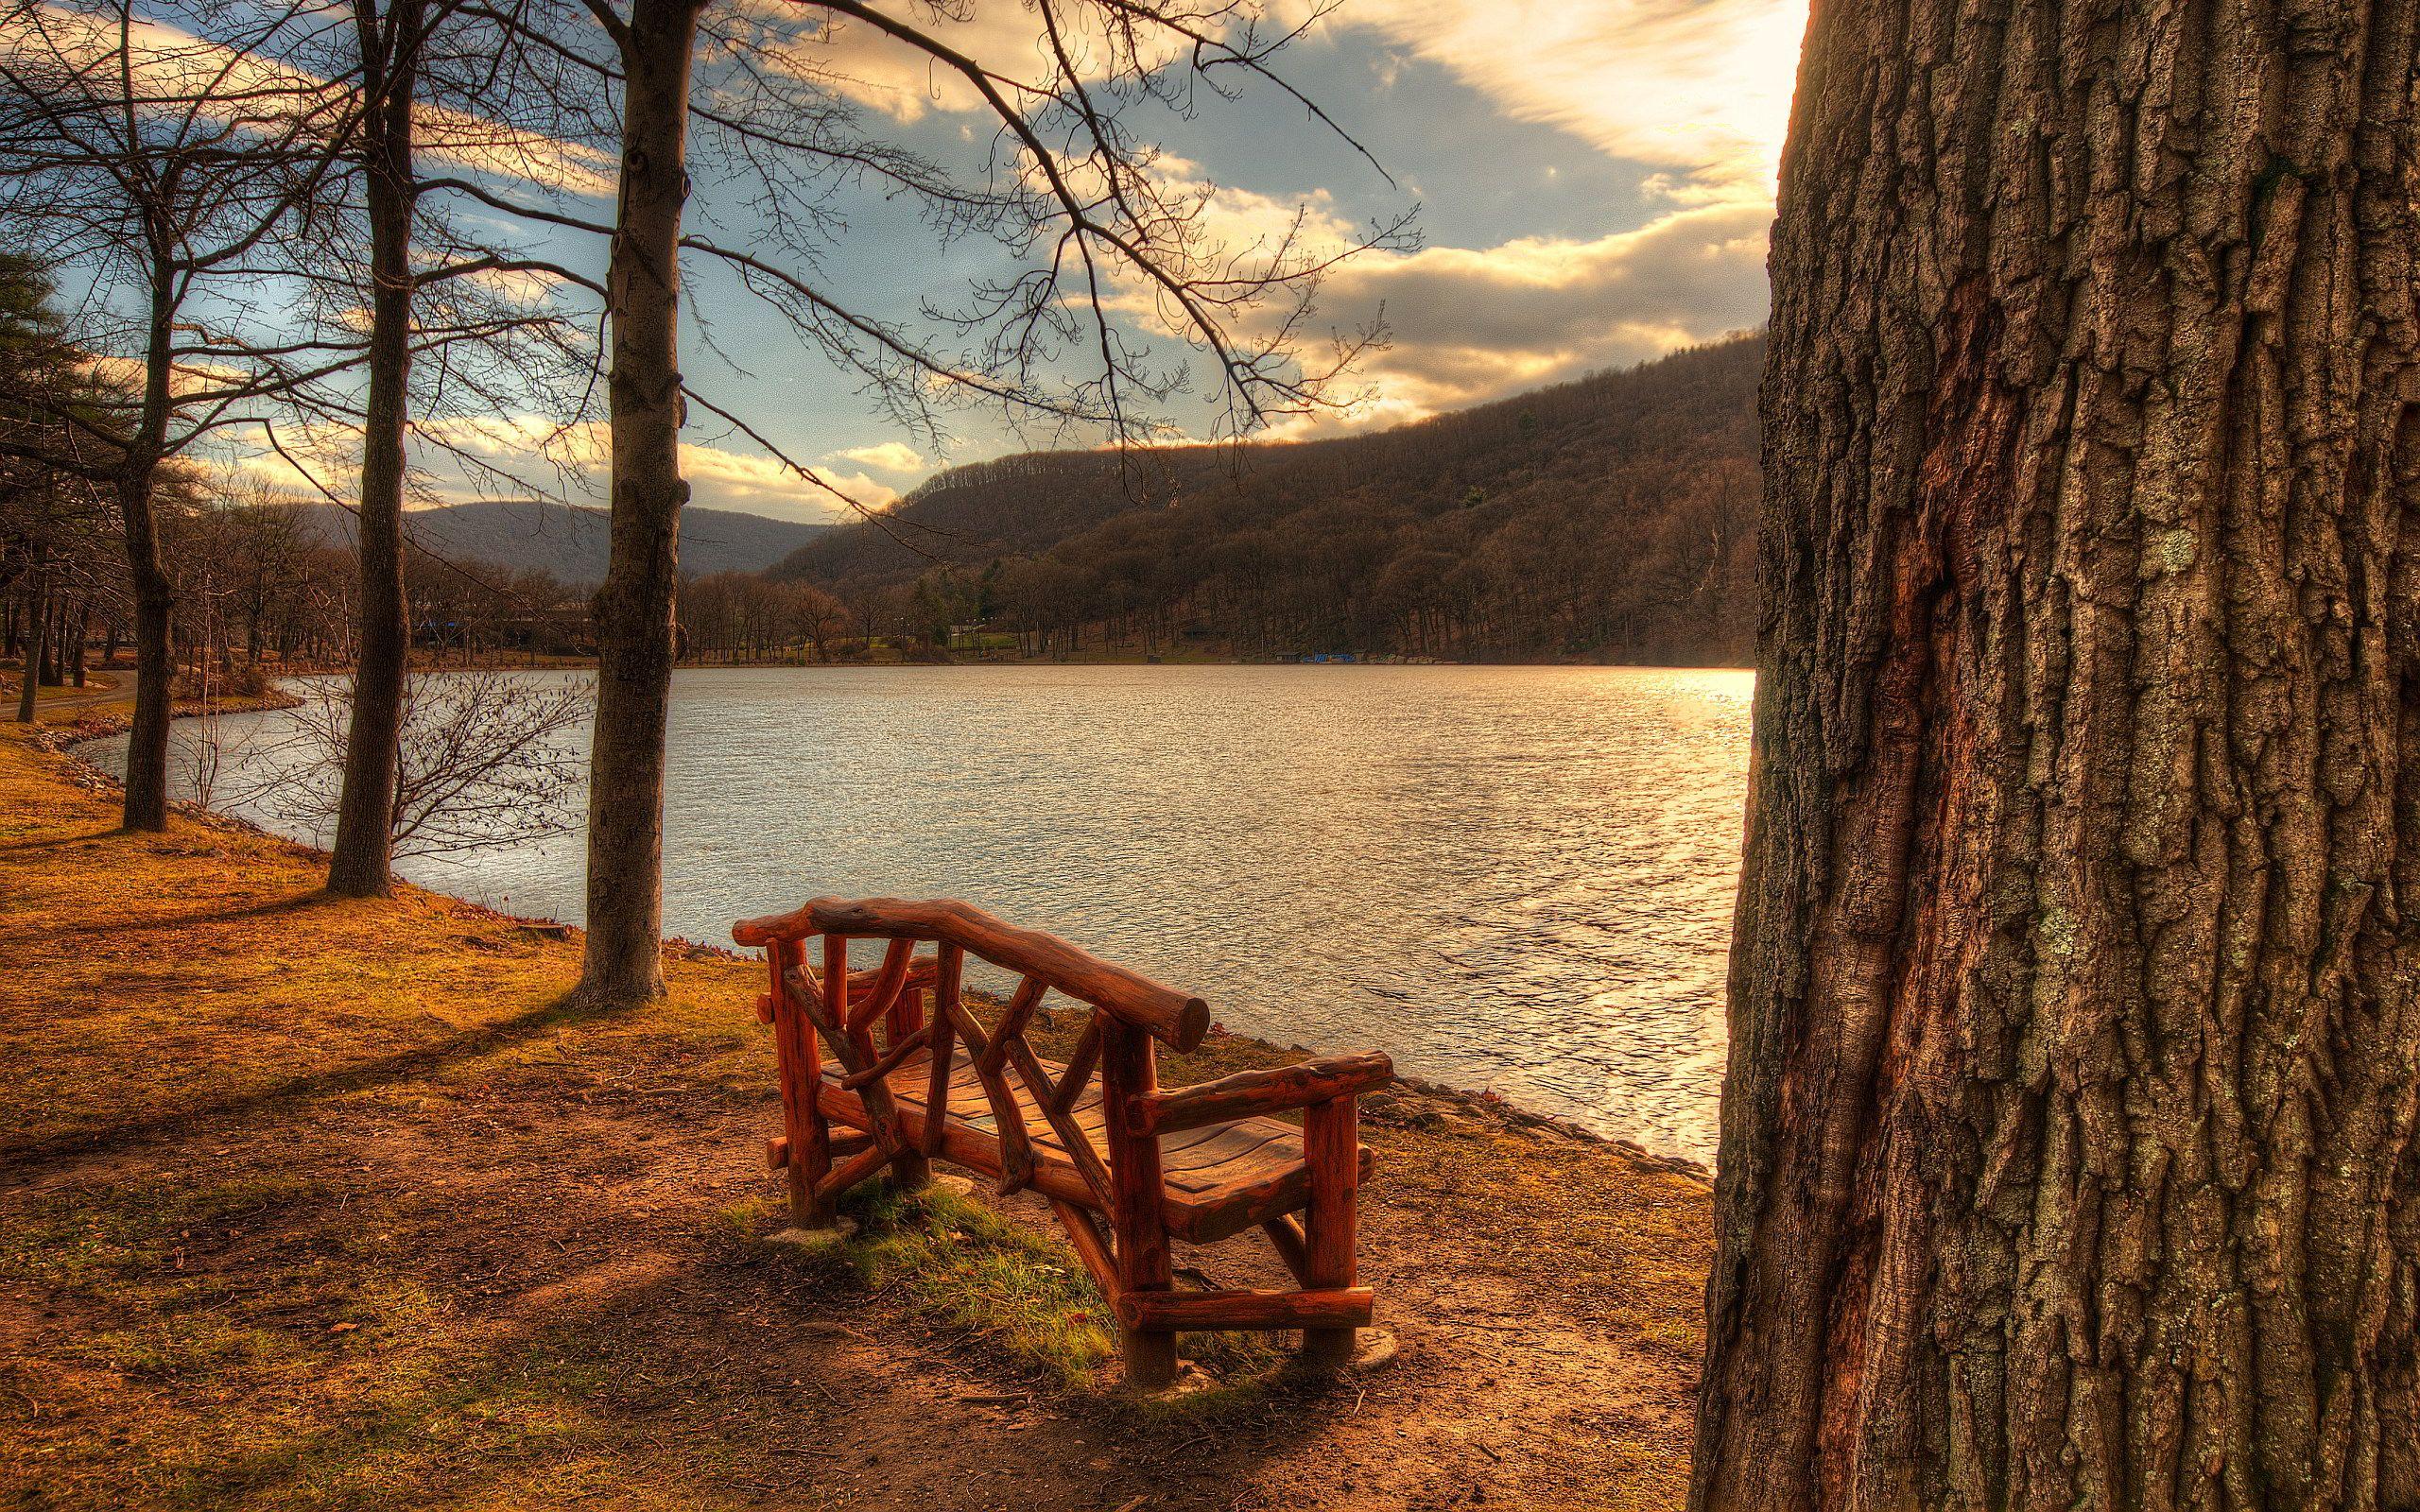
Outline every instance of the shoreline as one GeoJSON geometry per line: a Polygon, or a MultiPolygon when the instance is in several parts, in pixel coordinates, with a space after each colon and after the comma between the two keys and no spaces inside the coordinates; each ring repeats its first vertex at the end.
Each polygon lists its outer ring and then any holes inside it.
{"type": "MultiPolygon", "coordinates": [[[[1418,1127],[1454,1129],[1457,1121],[1486,1120],[1508,1129],[1532,1131],[1602,1148],[1642,1169],[1712,1184],[1712,1167],[1688,1157],[1654,1151],[1633,1140],[1603,1134],[1575,1121],[1524,1108],[1491,1091],[1454,1087],[1413,1074],[1398,1074],[1389,1088],[1363,1100],[1366,1116],[1418,1127]]],[[[65,759],[81,779],[77,784],[92,792],[120,793],[122,782],[77,751],[76,747],[126,732],[124,716],[107,715],[62,727],[36,724],[35,746],[65,759]]],[[[577,941],[582,926],[555,919],[508,913],[443,890],[399,879],[400,885],[490,916],[539,936],[577,941]]],[[[190,817],[295,847],[324,863],[329,852],[236,816],[180,800],[171,807],[190,817]]],[[[722,945],[670,935],[662,941],[664,952],[692,960],[717,959],[755,964],[760,958],[722,945]]],[[[297,707],[302,700],[278,688],[257,696],[223,701],[215,713],[246,713],[297,707]]],[[[1311,1055],[1311,1047],[1280,1045],[1274,1041],[1220,1029],[1219,1036],[1281,1055],[1311,1055]]],[[[199,717],[203,710],[182,700],[172,710],[172,721],[199,717]]]]}

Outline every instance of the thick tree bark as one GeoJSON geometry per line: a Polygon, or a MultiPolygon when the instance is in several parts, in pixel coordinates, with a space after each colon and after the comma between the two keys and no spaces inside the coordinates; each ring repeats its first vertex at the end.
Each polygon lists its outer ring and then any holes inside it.
{"type": "Polygon", "coordinates": [[[414,205],[413,80],[419,62],[422,7],[417,0],[392,0],[383,25],[376,7],[365,5],[355,14],[367,93],[375,103],[364,121],[365,189],[372,250],[372,314],[357,537],[361,608],[359,643],[330,882],[331,892],[349,897],[385,896],[391,890],[392,832],[409,642],[402,524],[414,291],[411,255],[414,205]]]}
{"type": "Polygon", "coordinates": [[[2411,1143],[2420,1040],[2420,326],[2415,326],[2415,0],[2254,0],[2231,6],[1818,0],[1808,35],[1772,252],[1775,302],[1766,394],[1765,591],[1750,826],[1731,975],[1732,1031],[1692,1504],[1703,1509],[1932,1507],[2410,1507],[2420,1503],[2420,1168],[2411,1143]]]}
{"type": "Polygon", "coordinates": [[[621,45],[625,71],[621,202],[609,275],[612,336],[610,390],[612,508],[608,576],[595,601],[599,670],[592,752],[583,993],[604,1001],[628,1002],[661,996],[662,818],[681,510],[688,495],[677,453],[683,408],[678,362],[679,239],[687,187],[685,135],[691,54],[700,6],[697,0],[635,0],[621,45]]]}

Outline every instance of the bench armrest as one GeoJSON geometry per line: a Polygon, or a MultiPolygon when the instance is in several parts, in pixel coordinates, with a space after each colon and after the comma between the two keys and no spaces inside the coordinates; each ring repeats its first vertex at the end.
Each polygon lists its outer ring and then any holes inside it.
{"type": "Polygon", "coordinates": [[[1323,1057],[1272,1070],[1244,1072],[1195,1086],[1134,1096],[1130,1103],[1130,1116],[1138,1134],[1156,1135],[1301,1108],[1361,1093],[1388,1084],[1393,1077],[1391,1058],[1381,1052],[1323,1057]]]}

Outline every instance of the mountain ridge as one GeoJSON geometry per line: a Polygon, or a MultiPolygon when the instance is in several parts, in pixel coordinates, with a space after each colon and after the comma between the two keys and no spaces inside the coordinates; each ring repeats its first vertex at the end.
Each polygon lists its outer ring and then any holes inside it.
{"type": "MultiPolygon", "coordinates": [[[[602,508],[533,498],[438,506],[406,511],[406,534],[430,552],[451,558],[483,562],[515,571],[544,571],[571,585],[594,585],[605,576],[610,539],[610,513],[602,508]]],[[[830,527],[738,511],[692,507],[683,510],[681,549],[683,570],[691,576],[768,570],[830,527]]],[[[352,514],[331,503],[313,506],[312,527],[330,544],[351,549],[354,541],[352,514]]]]}

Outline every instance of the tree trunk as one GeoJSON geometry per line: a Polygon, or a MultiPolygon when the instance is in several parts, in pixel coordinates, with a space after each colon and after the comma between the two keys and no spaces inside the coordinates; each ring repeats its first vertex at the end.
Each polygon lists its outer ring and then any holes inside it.
{"type": "Polygon", "coordinates": [[[38,692],[46,664],[46,643],[49,621],[49,559],[47,534],[36,538],[33,547],[35,564],[27,616],[29,636],[26,643],[16,718],[21,723],[35,722],[38,692]]]}
{"type": "Polygon", "coordinates": [[[386,896],[391,889],[392,826],[409,644],[402,519],[406,480],[406,434],[414,298],[411,254],[414,204],[413,82],[419,63],[422,8],[418,0],[392,0],[382,22],[376,6],[361,6],[355,19],[366,90],[374,104],[364,119],[365,193],[372,246],[372,299],[357,531],[361,625],[329,888],[342,897],[386,896]]]}
{"type": "Polygon", "coordinates": [[[691,52],[699,8],[698,0],[635,0],[621,45],[624,64],[624,150],[619,217],[609,273],[612,339],[610,394],[612,480],[609,570],[595,602],[599,670],[592,751],[583,992],[601,1001],[629,1002],[661,996],[662,823],[666,727],[672,668],[679,521],[688,491],[677,454],[683,409],[678,364],[678,243],[686,191],[685,133],[691,52]]]}
{"type": "Polygon", "coordinates": [[[2413,203],[2415,0],[2318,0],[2226,8],[1824,0],[1808,33],[1772,253],[1775,301],[1766,388],[1764,591],[1749,833],[1731,973],[1732,1030],[1692,1503],[1696,1508],[2412,1506],[2420,1503],[2420,1174],[2410,1141],[2420,1074],[2420,234],[2413,203]]]}
{"type": "Polygon", "coordinates": [[[154,493],[172,406],[172,381],[179,283],[171,249],[176,244],[174,228],[147,224],[150,261],[149,294],[143,396],[136,421],[115,463],[112,482],[128,565],[135,641],[135,694],[125,768],[123,823],[127,830],[156,832],[166,829],[170,729],[173,711],[175,587],[164,565],[154,493]]]}
{"type": "Polygon", "coordinates": [[[151,470],[120,474],[115,483],[133,598],[135,643],[135,695],[126,764],[123,824],[131,831],[159,831],[166,829],[168,757],[174,674],[173,654],[174,587],[162,563],[152,507],[151,470]]]}

